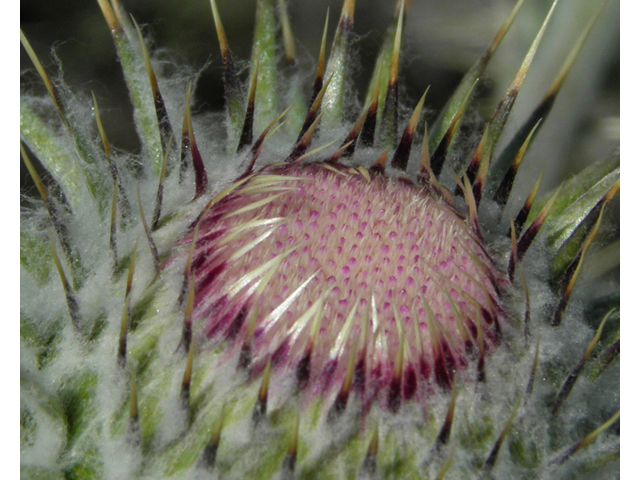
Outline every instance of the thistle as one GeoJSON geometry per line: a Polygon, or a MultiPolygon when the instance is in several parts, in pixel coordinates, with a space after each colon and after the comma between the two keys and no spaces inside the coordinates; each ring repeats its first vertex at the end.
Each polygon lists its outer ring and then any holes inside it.
{"type": "Polygon", "coordinates": [[[616,226],[610,206],[620,189],[617,151],[545,193],[540,188],[542,176],[523,187],[519,172],[601,10],[596,11],[535,110],[506,140],[507,122],[558,2],[553,2],[505,95],[473,139],[469,155],[460,158],[478,83],[525,1],[519,0],[488,47],[437,115],[424,115],[430,89],[406,113],[402,104],[401,49],[411,1],[398,1],[367,89],[352,85],[355,0],[345,0],[332,42],[327,15],[313,79],[307,86],[294,72],[299,66],[285,1],[258,0],[251,67],[245,75],[233,54],[215,0],[210,5],[222,56],[226,108],[222,129],[191,112],[195,79],[164,79],[142,29],[116,0],[97,0],[118,51],[143,151],[135,155],[114,150],[102,122],[100,98],[85,101],[48,75],[22,32],[21,41],[48,93],[43,99],[25,91],[21,103],[21,153],[41,198],[27,199],[21,217],[21,475],[25,478],[436,478],[615,478],[619,473],[619,296],[583,294],[590,284],[582,278],[591,258],[619,248],[601,233],[616,226]]]}

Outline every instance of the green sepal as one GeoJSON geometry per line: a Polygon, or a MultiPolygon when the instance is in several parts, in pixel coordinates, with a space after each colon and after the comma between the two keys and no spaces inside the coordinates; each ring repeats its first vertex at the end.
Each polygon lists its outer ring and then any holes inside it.
{"type": "Polygon", "coordinates": [[[344,101],[350,75],[350,58],[349,54],[351,39],[351,35],[353,18],[343,12],[332,46],[325,73],[325,79],[331,78],[331,82],[326,91],[322,101],[323,120],[323,124],[331,126],[339,125],[344,119],[344,101]]]}
{"type": "MultiPolygon", "coordinates": [[[[251,69],[250,78],[252,78],[256,68],[259,68],[255,105],[254,130],[261,133],[278,114],[277,93],[277,83],[276,36],[278,31],[276,6],[274,0],[259,0],[256,9],[256,21],[253,48],[251,58],[251,69]]],[[[244,119],[244,107],[240,105],[241,113],[238,132],[242,126],[244,119]]]]}
{"type": "MultiPolygon", "coordinates": [[[[593,222],[589,221],[589,214],[608,191],[620,179],[620,160],[619,151],[615,151],[611,156],[592,165],[560,186],[560,191],[545,223],[545,228],[539,233],[551,250],[557,252],[552,263],[552,273],[556,276],[562,273],[578,252],[591,227],[593,222]]],[[[546,201],[546,197],[534,203],[527,224],[535,217],[546,201]]]]}
{"type": "Polygon", "coordinates": [[[112,35],[134,110],[134,118],[141,142],[153,163],[156,174],[159,178],[163,159],[163,152],[159,128],[152,91],[149,82],[144,63],[144,58],[140,47],[137,43],[137,34],[133,27],[128,20],[126,13],[122,12],[119,16],[120,19],[127,19],[124,24],[119,24],[120,28],[112,30],[112,35]]]}
{"type": "Polygon", "coordinates": [[[46,124],[27,102],[21,99],[20,106],[20,132],[22,140],[26,143],[62,190],[69,205],[74,212],[82,211],[87,209],[87,200],[90,196],[87,179],[84,174],[76,154],[61,144],[60,137],[50,126],[46,124]]]}

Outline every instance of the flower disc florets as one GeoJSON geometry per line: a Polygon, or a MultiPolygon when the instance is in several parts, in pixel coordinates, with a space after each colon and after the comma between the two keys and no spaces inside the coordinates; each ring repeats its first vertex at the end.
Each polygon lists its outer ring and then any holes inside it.
{"type": "MultiPolygon", "coordinates": [[[[227,341],[230,349],[241,351],[239,364],[260,373],[271,358],[273,367],[286,375],[295,373],[298,385],[333,400],[336,393],[325,394],[342,386],[346,397],[352,382],[368,401],[383,394],[390,409],[397,410],[402,398],[411,399],[425,380],[450,388],[454,371],[483,349],[483,338],[495,339],[499,308],[496,284],[497,273],[480,240],[466,221],[448,203],[409,183],[357,169],[320,164],[288,167],[254,176],[222,201],[207,209],[199,221],[191,268],[195,289],[194,320],[201,322],[207,337],[227,341]]],[[[191,234],[184,242],[189,245],[194,241],[191,234]]]]}

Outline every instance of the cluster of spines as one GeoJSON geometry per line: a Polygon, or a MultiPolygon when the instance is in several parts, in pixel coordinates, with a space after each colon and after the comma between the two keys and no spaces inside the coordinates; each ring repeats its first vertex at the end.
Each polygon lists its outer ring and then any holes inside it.
{"type": "MultiPolygon", "coordinates": [[[[352,155],[357,147],[387,146],[380,157],[369,169],[370,174],[384,174],[389,150],[396,142],[398,126],[398,71],[402,24],[410,2],[399,0],[396,11],[397,27],[390,29],[373,76],[369,99],[362,113],[336,153],[323,160],[328,169],[343,157],[352,155]]],[[[344,87],[355,1],[346,0],[325,73],[325,53],[326,25],[309,107],[296,142],[285,162],[293,163],[308,159],[307,151],[326,108],[329,117],[341,118],[344,87]]],[[[453,204],[451,192],[438,181],[476,83],[524,1],[520,0],[488,49],[470,71],[427,136],[426,125],[416,182],[453,204]]],[[[264,168],[254,171],[256,162],[264,143],[278,127],[286,111],[271,122],[253,143],[253,128],[256,106],[256,93],[263,69],[259,52],[254,57],[246,111],[242,107],[242,90],[215,2],[211,0],[223,61],[228,111],[232,126],[241,126],[236,153],[241,154],[251,145],[249,166],[241,177],[207,204],[205,212],[264,168]]],[[[582,199],[584,215],[571,225],[556,225],[552,234],[564,237],[557,275],[560,301],[553,315],[552,326],[559,326],[587,251],[593,242],[605,207],[619,191],[619,178],[609,183],[604,195],[596,197],[603,185],[591,185],[582,199]]],[[[468,220],[481,236],[477,209],[491,175],[490,168],[498,141],[556,2],[550,12],[514,80],[489,123],[454,194],[463,194],[468,210],[468,220]]],[[[503,175],[493,193],[494,201],[505,208],[517,172],[528,146],[546,117],[569,70],[598,15],[596,14],[578,41],[550,89],[527,121],[495,162],[495,175],[503,175]]],[[[75,328],[82,333],[82,318],[75,293],[86,274],[60,214],[23,147],[22,154],[49,214],[53,228],[50,249],[65,292],[69,313],[75,328]],[[54,236],[62,247],[67,265],[71,266],[71,280],[58,256],[54,236]]],[[[155,109],[157,133],[147,133],[145,140],[160,139],[154,159],[159,180],[151,227],[147,224],[138,191],[140,216],[156,268],[160,272],[159,256],[152,234],[161,224],[163,184],[174,135],[140,29],[133,21],[140,44],[140,50],[148,75],[155,109]]],[[[530,219],[540,179],[511,224],[510,234],[513,243],[508,270],[510,279],[548,217],[560,192],[548,198],[534,219],[530,219]]],[[[113,183],[109,243],[114,257],[114,275],[118,270],[117,229],[119,209],[123,226],[127,223],[131,208],[100,119],[97,103],[94,98],[95,117],[113,183]]],[[[187,160],[191,155],[195,180],[195,199],[207,192],[207,174],[197,146],[191,121],[189,86],[183,121],[179,168],[181,182],[186,178],[187,160]]],[[[67,131],[72,138],[83,161],[96,162],[86,140],[66,115],[64,101],[38,60],[23,34],[20,39],[34,63],[67,131]]],[[[116,1],[98,0],[122,58],[138,54],[131,38],[131,24],[116,1]]],[[[190,261],[185,270],[183,344],[188,355],[181,395],[187,409],[194,354],[191,327],[194,289],[190,261]]],[[[405,173],[426,93],[415,109],[392,157],[391,167],[405,173]]],[[[118,364],[125,367],[127,332],[130,326],[130,296],[137,246],[128,258],[129,268],[117,357],[118,364]]],[[[563,384],[554,401],[553,412],[557,412],[569,394],[600,336],[602,325],[578,365],[563,384]]],[[[601,427],[551,460],[545,469],[564,463],[617,419],[618,413],[601,427]]],[[[213,468],[223,424],[221,417],[202,455],[201,464],[213,468]]],[[[350,362],[350,371],[332,409],[337,412],[344,410],[353,377],[357,376],[355,362],[350,362]]],[[[255,418],[266,413],[270,359],[265,370],[254,414],[255,418]]],[[[374,472],[379,439],[375,429],[362,465],[364,471],[374,472]]],[[[448,413],[436,443],[442,445],[448,443],[456,398],[454,388],[448,413]]],[[[298,428],[297,423],[282,469],[291,472],[295,470],[298,428]]],[[[508,429],[514,419],[516,408],[486,461],[483,472],[491,470],[508,429]]],[[[103,181],[89,172],[86,181],[90,194],[100,202],[105,189],[103,181]]],[[[135,380],[131,377],[131,431],[137,431],[139,426],[135,380]]],[[[294,56],[284,4],[279,2],[286,42],[287,61],[291,62],[294,56]]],[[[619,353],[619,340],[604,353],[603,370],[619,353]]],[[[537,363],[537,351],[527,395],[531,394],[537,363]]],[[[37,151],[36,142],[25,135],[22,140],[37,151]]],[[[123,61],[126,76],[131,74],[131,62],[123,61]]],[[[452,451],[438,478],[443,477],[450,463],[452,451]]],[[[303,364],[298,367],[300,383],[305,380],[303,364]]],[[[478,363],[479,378],[484,378],[484,372],[478,363]]],[[[259,10],[271,2],[259,1],[259,10]]],[[[129,79],[130,90],[139,88],[129,79]]],[[[135,110],[144,116],[144,107],[135,110]]],[[[264,67],[274,71],[274,64],[264,67]]],[[[198,228],[195,224],[194,243],[198,228]]]]}

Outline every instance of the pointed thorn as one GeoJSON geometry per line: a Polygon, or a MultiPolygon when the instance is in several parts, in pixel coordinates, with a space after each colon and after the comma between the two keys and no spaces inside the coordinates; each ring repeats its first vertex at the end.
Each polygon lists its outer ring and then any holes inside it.
{"type": "Polygon", "coordinates": [[[389,72],[388,83],[381,124],[381,135],[384,143],[388,145],[393,145],[397,142],[398,120],[398,76],[400,49],[403,28],[404,8],[404,1],[401,5],[391,58],[389,72]]]}
{"type": "Polygon", "coordinates": [[[81,326],[82,320],[78,303],[77,302],[73,288],[68,280],[61,263],[56,250],[53,235],[50,233],[49,237],[52,256],[62,284],[65,295],[68,310],[74,327],[77,331],[81,331],[81,326]]]}
{"type": "MultiPolygon", "coordinates": [[[[367,110],[364,110],[343,142],[340,148],[346,147],[342,155],[346,157],[351,157],[355,151],[357,142],[368,114],[367,110]]],[[[338,158],[336,161],[340,159],[338,158]]]]}
{"type": "Polygon", "coordinates": [[[299,143],[302,139],[304,135],[308,132],[311,126],[315,121],[321,106],[322,101],[329,86],[333,77],[333,73],[324,85],[317,94],[315,98],[311,103],[297,139],[296,138],[296,143],[299,143]]]}
{"type": "Polygon", "coordinates": [[[406,172],[413,139],[427,93],[429,89],[428,87],[415,108],[413,113],[406,127],[399,144],[392,159],[391,166],[406,172]]]}
{"type": "Polygon", "coordinates": [[[251,175],[256,162],[264,144],[285,122],[276,125],[284,116],[289,111],[290,107],[289,107],[275,118],[265,129],[253,145],[251,149],[252,160],[243,174],[238,179],[244,179],[251,175]]]}
{"type": "Polygon", "coordinates": [[[451,398],[446,417],[442,427],[438,435],[436,442],[436,448],[439,449],[446,445],[449,440],[452,428],[453,421],[456,403],[457,393],[457,389],[454,381],[451,393],[451,398]]]}
{"type": "Polygon", "coordinates": [[[216,30],[219,42],[223,65],[223,76],[225,91],[226,103],[229,115],[233,119],[235,114],[240,112],[235,112],[236,107],[241,108],[241,89],[238,72],[235,66],[233,58],[227,40],[215,0],[210,0],[216,30]]]}
{"type": "Polygon", "coordinates": [[[467,206],[468,214],[468,218],[469,222],[479,238],[482,238],[478,216],[477,211],[477,202],[473,193],[471,185],[469,179],[466,175],[463,178],[464,186],[456,179],[459,188],[463,191],[464,195],[465,202],[467,206]]]}
{"type": "Polygon", "coordinates": [[[118,187],[117,182],[114,187],[111,210],[110,225],[109,244],[112,251],[114,260],[113,265],[113,274],[115,275],[117,269],[118,263],[117,240],[117,211],[118,191],[118,187]]]}
{"type": "Polygon", "coordinates": [[[430,146],[433,150],[439,144],[454,115],[453,108],[461,102],[465,96],[469,94],[473,89],[475,84],[483,74],[487,65],[516,18],[517,14],[525,0],[519,0],[485,52],[467,73],[436,121],[433,128],[430,141],[430,146]]]}
{"type": "Polygon", "coordinates": [[[132,436],[135,443],[139,443],[140,423],[138,405],[137,390],[134,377],[135,376],[131,375],[130,382],[130,397],[129,420],[129,431],[132,436]]]}
{"type": "MultiPolygon", "coordinates": [[[[481,193],[488,171],[493,159],[494,150],[500,139],[506,123],[537,50],[548,24],[557,4],[557,0],[554,1],[546,17],[522,63],[513,81],[502,98],[491,119],[487,126],[487,144],[480,155],[478,164],[479,168],[474,167],[476,171],[479,170],[478,181],[475,189],[477,198],[480,198],[481,193]]],[[[476,184],[476,176],[473,170],[468,171],[473,183],[476,184]]],[[[476,160],[475,154],[473,159],[476,160]]]]}
{"type": "Polygon", "coordinates": [[[130,322],[130,295],[135,267],[137,251],[137,239],[130,260],[125,295],[123,305],[123,310],[121,320],[121,325],[119,337],[117,360],[118,365],[122,368],[124,368],[126,364],[127,350],[127,334],[130,322]]]}
{"type": "Polygon", "coordinates": [[[611,418],[584,438],[558,455],[547,464],[547,468],[560,466],[568,460],[576,453],[592,442],[615,423],[620,418],[620,411],[618,410],[611,418]]]}
{"type": "Polygon", "coordinates": [[[570,394],[579,376],[590,357],[593,351],[600,339],[604,325],[616,308],[609,311],[604,317],[599,326],[592,340],[585,351],[582,358],[570,373],[563,384],[561,388],[556,395],[553,406],[552,412],[555,416],[570,394]]]}
{"type": "Polygon", "coordinates": [[[253,126],[255,106],[255,97],[259,71],[259,61],[257,61],[251,81],[244,123],[239,142],[236,152],[238,153],[253,142],[253,126]]]}
{"type": "Polygon", "coordinates": [[[539,359],[540,343],[540,338],[538,338],[534,360],[526,390],[525,397],[525,407],[531,397],[533,391],[535,380],[538,364],[539,359]]]}
{"type": "Polygon", "coordinates": [[[252,360],[252,343],[253,337],[256,327],[256,323],[258,312],[259,311],[255,310],[250,318],[249,325],[245,334],[245,338],[242,345],[240,352],[237,366],[238,370],[247,370],[251,366],[252,360]]]}
{"type": "Polygon", "coordinates": [[[373,433],[370,440],[366,455],[363,461],[361,468],[361,472],[367,475],[372,476],[375,474],[377,466],[377,457],[379,445],[379,431],[377,426],[373,428],[373,433]]]}
{"type": "Polygon", "coordinates": [[[516,175],[524,155],[542,120],[541,118],[533,127],[520,147],[512,165],[505,175],[494,196],[493,200],[502,206],[506,205],[511,192],[516,175]]]}
{"type": "Polygon", "coordinates": [[[354,145],[354,141],[351,141],[341,146],[334,154],[327,158],[324,162],[329,163],[337,163],[347,150],[354,145]]]}
{"type": "MultiPolygon", "coordinates": [[[[514,222],[515,230],[515,235],[517,239],[519,237],[526,222],[541,183],[543,175],[543,173],[541,173],[532,190],[525,201],[523,206],[516,217],[514,222]]],[[[506,234],[509,235],[509,232],[506,234]]]]}
{"type": "Polygon", "coordinates": [[[255,426],[265,418],[267,410],[268,392],[269,385],[271,374],[272,357],[269,357],[264,372],[257,400],[254,407],[252,417],[252,421],[255,426]]]}
{"type": "Polygon", "coordinates": [[[299,424],[300,420],[298,415],[294,427],[285,458],[284,459],[281,468],[282,473],[282,477],[287,480],[291,479],[293,480],[297,458],[298,452],[298,436],[299,424]]]}
{"type": "Polygon", "coordinates": [[[185,352],[190,352],[192,341],[192,318],[195,294],[195,285],[194,276],[190,275],[183,322],[183,327],[181,343],[185,350],[185,352]]]}
{"type": "Polygon", "coordinates": [[[380,155],[372,167],[370,167],[370,172],[378,174],[384,174],[386,166],[388,159],[388,155],[390,148],[386,148],[380,155]]]}
{"type": "MultiPolygon", "coordinates": [[[[195,184],[196,184],[194,200],[200,197],[206,191],[208,183],[208,179],[204,164],[196,142],[193,129],[189,103],[188,100],[185,109],[185,122],[183,122],[183,149],[184,147],[184,126],[186,121],[188,141],[195,174],[195,184]]],[[[189,85],[188,94],[188,99],[189,97],[190,87],[189,85]]]]}
{"type": "Polygon", "coordinates": [[[190,408],[190,394],[192,374],[193,367],[194,351],[194,342],[190,342],[189,350],[186,367],[182,382],[180,396],[182,407],[188,412],[190,408]]]}
{"type": "Polygon", "coordinates": [[[290,163],[296,160],[304,154],[307,150],[312,140],[313,135],[322,117],[322,111],[315,119],[295,146],[286,161],[290,163]]]}
{"type": "Polygon", "coordinates": [[[224,405],[213,428],[213,432],[209,441],[202,452],[199,462],[202,468],[208,471],[214,471],[216,459],[220,442],[223,425],[224,415],[224,405]]]}
{"type": "MultiPolygon", "coordinates": [[[[475,182],[476,177],[481,163],[483,158],[484,158],[489,136],[490,131],[489,130],[490,124],[488,124],[484,131],[483,135],[474,152],[471,162],[466,170],[466,174],[470,182],[475,182]]],[[[463,193],[459,186],[455,193],[457,195],[463,193]]]]}
{"type": "Polygon", "coordinates": [[[317,65],[315,78],[311,98],[309,104],[309,110],[310,110],[323,86],[323,81],[325,70],[325,63],[326,41],[328,31],[329,9],[327,9],[321,45],[317,65]]]}
{"type": "Polygon", "coordinates": [[[282,29],[282,33],[284,42],[286,62],[289,64],[294,63],[296,54],[295,43],[291,27],[289,16],[287,12],[286,4],[284,0],[278,0],[278,4],[279,16],[282,29]]]}
{"type": "Polygon", "coordinates": [[[377,75],[375,85],[372,94],[370,103],[368,107],[360,138],[360,142],[363,147],[372,147],[374,144],[378,105],[379,101],[379,94],[381,83],[382,71],[380,70],[377,75]]]}
{"type": "Polygon", "coordinates": [[[425,122],[423,139],[421,151],[419,170],[417,176],[419,184],[423,185],[434,184],[437,180],[435,175],[431,167],[428,138],[427,123],[425,122]]]}
{"type": "Polygon", "coordinates": [[[531,335],[530,330],[530,296],[528,286],[522,269],[518,264],[518,268],[525,296],[525,308],[523,324],[524,330],[524,334],[525,344],[528,345],[530,336],[531,335]]]}
{"type": "Polygon", "coordinates": [[[517,249],[517,257],[518,261],[521,261],[543,225],[560,191],[559,188],[544,206],[539,214],[522,236],[518,242],[517,249]]]}
{"type": "Polygon", "coordinates": [[[431,167],[436,178],[441,174],[450,147],[456,137],[461,124],[461,120],[477,83],[477,79],[464,98],[460,106],[454,115],[449,126],[441,140],[438,144],[433,154],[430,158],[431,167]]]}
{"type": "Polygon", "coordinates": [[[483,470],[483,474],[488,474],[494,467],[497,460],[500,449],[503,443],[514,420],[519,409],[520,404],[520,400],[518,400],[514,409],[501,433],[499,437],[496,441],[484,465],[483,470]]]}
{"type": "Polygon", "coordinates": [[[509,260],[508,271],[509,281],[513,283],[514,274],[515,270],[515,266],[517,262],[517,246],[516,229],[513,218],[510,216],[510,233],[512,246],[509,260]]]}
{"type": "Polygon", "coordinates": [[[479,352],[477,368],[477,382],[482,383],[486,381],[485,360],[485,353],[484,332],[483,328],[478,328],[478,342],[479,352]]]}
{"type": "Polygon", "coordinates": [[[47,74],[38,58],[27,39],[22,30],[20,28],[20,40],[22,45],[36,69],[46,88],[49,95],[60,115],[64,118],[64,112],[61,102],[60,104],[58,93],[54,85],[47,74]]]}
{"type": "Polygon", "coordinates": [[[158,251],[154,241],[143,211],[142,203],[140,195],[140,186],[138,182],[137,187],[137,197],[140,217],[150,249],[153,258],[156,274],[160,273],[159,256],[158,251]]]}
{"type": "Polygon", "coordinates": [[[158,227],[161,215],[163,198],[164,184],[165,177],[168,158],[171,147],[173,140],[173,133],[171,135],[166,146],[162,164],[156,197],[151,229],[155,231],[158,227]]]}
{"type": "Polygon", "coordinates": [[[154,100],[154,103],[162,147],[166,156],[170,147],[168,140],[173,136],[173,132],[167,110],[162,95],[160,91],[155,73],[151,64],[150,58],[140,27],[131,15],[132,20],[137,32],[151,89],[154,100]]]}

